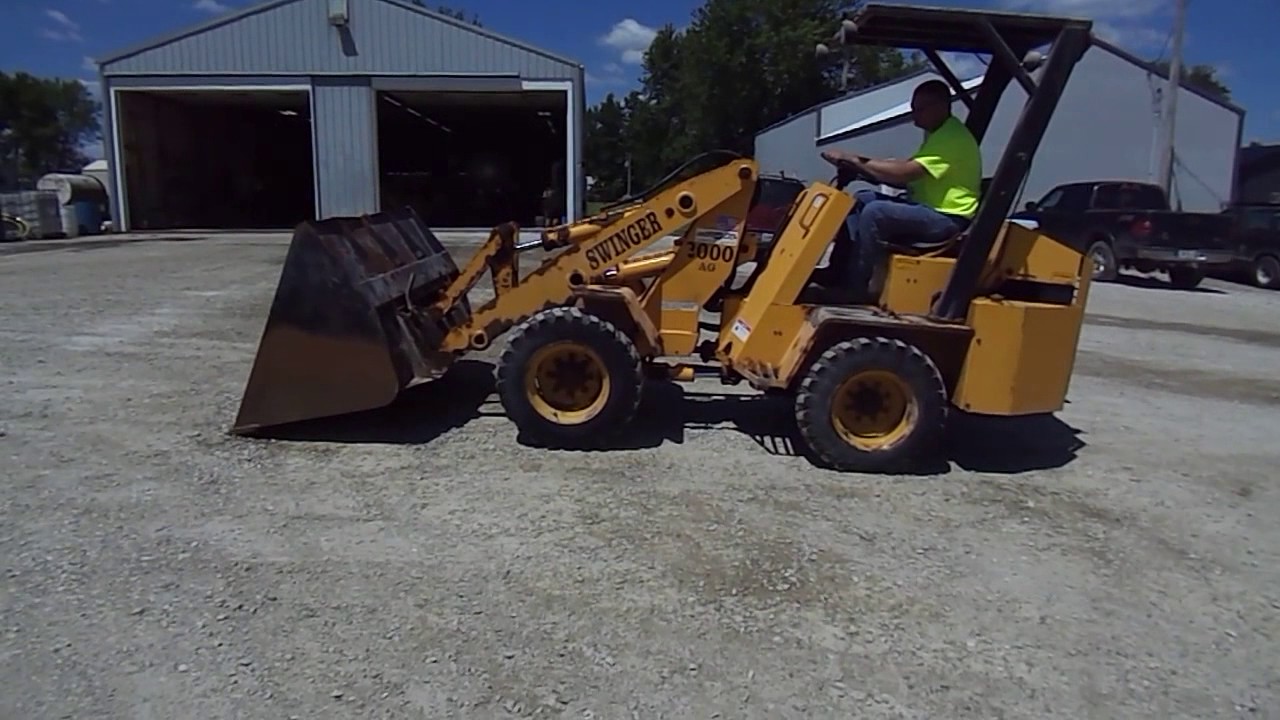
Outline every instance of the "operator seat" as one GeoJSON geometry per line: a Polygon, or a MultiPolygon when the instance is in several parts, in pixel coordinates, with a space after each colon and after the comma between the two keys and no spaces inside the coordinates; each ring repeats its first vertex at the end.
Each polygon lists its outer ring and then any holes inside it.
{"type": "MultiPolygon", "coordinates": [[[[889,253],[914,257],[921,256],[944,257],[953,258],[957,256],[959,249],[968,237],[970,226],[937,243],[927,244],[919,246],[895,242],[893,237],[886,242],[882,242],[883,250],[882,257],[887,257],[889,253]]],[[[987,191],[992,178],[987,176],[981,180],[978,196],[978,206],[974,215],[981,207],[981,203],[987,191]]]]}

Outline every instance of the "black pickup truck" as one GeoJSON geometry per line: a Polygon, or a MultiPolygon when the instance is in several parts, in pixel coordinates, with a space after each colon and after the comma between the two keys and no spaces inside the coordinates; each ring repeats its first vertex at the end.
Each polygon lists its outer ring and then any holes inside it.
{"type": "Polygon", "coordinates": [[[1242,279],[1255,286],[1268,289],[1280,289],[1280,205],[1246,204],[1233,204],[1222,212],[1232,218],[1234,227],[1230,245],[1235,259],[1225,271],[1216,271],[1212,274],[1230,279],[1242,279]]]}
{"type": "Polygon", "coordinates": [[[1172,211],[1162,187],[1150,183],[1123,181],[1093,181],[1064,184],[1053,188],[1038,201],[1028,202],[1024,211],[1013,214],[1010,219],[1034,223],[1045,232],[1084,250],[1092,257],[1095,267],[1094,278],[1103,281],[1115,280],[1120,269],[1129,268],[1145,273],[1165,270],[1173,287],[1188,289],[1197,286],[1209,271],[1228,265],[1235,258],[1229,243],[1234,222],[1231,217],[1218,213],[1194,213],[1172,211]]]}

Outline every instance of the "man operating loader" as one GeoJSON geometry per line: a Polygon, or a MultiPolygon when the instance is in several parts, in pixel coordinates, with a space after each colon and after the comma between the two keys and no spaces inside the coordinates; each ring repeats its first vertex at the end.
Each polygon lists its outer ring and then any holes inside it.
{"type": "Polygon", "coordinates": [[[837,235],[830,262],[817,279],[824,286],[860,295],[867,289],[883,243],[910,246],[936,246],[966,229],[977,210],[982,178],[980,146],[963,122],[951,113],[951,89],[941,80],[929,80],[916,87],[910,103],[913,123],[927,132],[924,142],[909,159],[871,159],[837,149],[822,151],[821,157],[836,166],[852,168],[859,177],[908,190],[907,197],[893,197],[869,189],[853,193],[857,201],[846,222],[847,233],[837,235]]]}

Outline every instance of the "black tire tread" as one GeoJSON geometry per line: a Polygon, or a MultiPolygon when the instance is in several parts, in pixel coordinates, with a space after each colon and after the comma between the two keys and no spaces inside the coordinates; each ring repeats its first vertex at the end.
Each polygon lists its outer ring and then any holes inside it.
{"type": "Polygon", "coordinates": [[[1257,258],[1254,262],[1254,266],[1251,270],[1253,284],[1258,287],[1265,289],[1280,289],[1280,258],[1275,255],[1266,254],[1257,258]],[[1260,283],[1257,279],[1257,266],[1265,262],[1269,262],[1273,267],[1275,271],[1272,275],[1272,279],[1270,283],[1260,283]]]}
{"type": "Polygon", "coordinates": [[[838,343],[824,351],[814,362],[798,387],[795,399],[795,417],[800,436],[818,459],[833,469],[843,471],[883,472],[903,469],[933,452],[940,442],[950,406],[946,385],[937,366],[929,356],[918,348],[900,340],[881,337],[860,337],[838,343]],[[844,378],[841,367],[850,357],[864,358],[879,367],[894,370],[905,377],[911,386],[922,392],[916,397],[921,409],[921,417],[914,433],[890,450],[874,453],[864,453],[848,446],[836,433],[830,422],[826,404],[844,378]]]}
{"type": "Polygon", "coordinates": [[[591,439],[602,439],[633,420],[641,403],[644,379],[642,359],[633,341],[612,323],[575,307],[558,307],[536,313],[512,329],[495,371],[495,382],[500,401],[508,415],[518,426],[541,442],[557,445],[581,446],[591,444],[591,439]],[[611,353],[601,344],[611,344],[623,353],[625,368],[609,368],[612,383],[621,386],[624,372],[630,384],[623,396],[624,402],[606,410],[596,418],[581,426],[551,426],[520,402],[523,395],[523,368],[520,364],[520,356],[531,346],[541,345],[549,334],[556,334],[557,326],[575,326],[595,340],[579,339],[594,345],[608,364],[611,353]]]}
{"type": "Polygon", "coordinates": [[[1089,244],[1086,250],[1086,255],[1092,255],[1093,248],[1098,245],[1104,246],[1110,261],[1102,274],[1097,276],[1095,280],[1101,282],[1110,282],[1116,280],[1119,274],[1118,261],[1113,246],[1106,240],[1095,237],[1089,244]]]}

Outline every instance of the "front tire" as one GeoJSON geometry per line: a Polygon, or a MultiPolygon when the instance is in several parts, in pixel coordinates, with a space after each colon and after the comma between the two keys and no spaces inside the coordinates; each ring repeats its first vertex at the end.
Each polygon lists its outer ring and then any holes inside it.
{"type": "Polygon", "coordinates": [[[905,468],[933,454],[939,445],[945,426],[949,404],[945,384],[936,365],[922,350],[901,341],[878,337],[852,339],[831,347],[815,361],[801,383],[795,399],[796,420],[801,437],[819,460],[837,471],[888,472],[905,468]]]}
{"type": "Polygon", "coordinates": [[[607,439],[633,419],[640,402],[644,380],[641,360],[634,343],[613,324],[574,307],[541,311],[514,329],[498,364],[496,384],[501,405],[525,438],[539,444],[555,447],[589,447],[607,439]]]}

